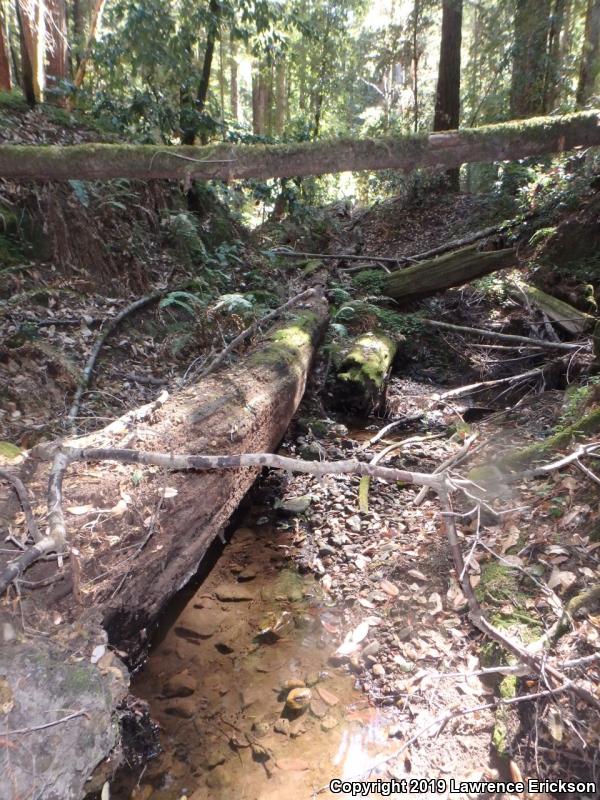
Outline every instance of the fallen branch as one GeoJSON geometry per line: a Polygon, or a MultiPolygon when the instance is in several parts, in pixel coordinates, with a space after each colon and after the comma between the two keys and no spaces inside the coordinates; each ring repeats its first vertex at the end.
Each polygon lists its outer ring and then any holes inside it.
{"type": "Polygon", "coordinates": [[[495,379],[487,381],[483,381],[463,386],[444,392],[440,395],[441,400],[451,397],[455,397],[472,392],[497,386],[506,384],[519,383],[530,378],[543,376],[545,370],[558,362],[554,361],[539,367],[534,368],[525,372],[503,378],[495,379]]]}
{"type": "Polygon", "coordinates": [[[573,452],[555,461],[522,471],[511,476],[511,480],[519,480],[528,478],[541,476],[558,470],[572,463],[577,463],[584,455],[592,454],[600,448],[600,442],[596,442],[580,446],[573,452]]]}
{"type": "Polygon", "coordinates": [[[469,619],[482,633],[516,656],[519,660],[532,668],[537,675],[544,678],[549,685],[549,677],[553,678],[556,683],[555,687],[549,687],[552,691],[561,690],[570,690],[580,698],[593,707],[600,709],[600,700],[593,695],[590,691],[567,678],[557,669],[546,662],[543,657],[532,653],[493,626],[486,618],[476,597],[465,569],[449,494],[447,490],[442,489],[440,494],[446,531],[457,577],[463,594],[467,600],[469,608],[469,619]]]}
{"type": "MultiPolygon", "coordinates": [[[[354,459],[334,462],[305,461],[269,453],[212,456],[208,455],[180,455],[114,448],[83,448],[64,446],[55,449],[48,490],[48,512],[49,534],[33,547],[27,550],[17,559],[9,564],[0,576],[0,594],[30,566],[47,553],[56,552],[60,558],[67,552],[65,523],[62,508],[62,483],[67,466],[76,461],[101,461],[110,460],[128,464],[139,464],[159,466],[171,470],[191,470],[202,471],[220,469],[259,468],[265,467],[320,476],[328,474],[351,474],[381,478],[386,481],[409,483],[429,486],[439,492],[446,491],[446,478],[444,474],[434,475],[372,465],[354,459]]],[[[46,456],[50,455],[52,451],[46,450],[46,456]]]]}
{"type": "Polygon", "coordinates": [[[568,342],[559,342],[543,340],[519,335],[505,334],[488,330],[456,325],[450,323],[423,318],[419,318],[419,321],[427,326],[462,333],[481,336],[486,338],[495,339],[536,347],[551,349],[558,349],[571,351],[580,349],[586,346],[586,343],[568,342]]]}
{"type": "Polygon", "coordinates": [[[383,438],[390,432],[396,428],[414,421],[417,421],[423,418],[424,412],[419,411],[411,415],[407,415],[395,420],[382,428],[361,447],[363,451],[383,438]]]}
{"type": "Polygon", "coordinates": [[[161,298],[170,290],[165,289],[153,292],[135,301],[123,309],[114,317],[110,321],[100,333],[89,355],[85,366],[71,406],[66,419],[67,428],[72,428],[79,411],[82,397],[89,385],[96,362],[100,352],[107,339],[126,317],[149,304],[161,298]]]}
{"type": "MultiPolygon", "coordinates": [[[[213,372],[235,348],[260,328],[261,325],[277,317],[289,308],[301,301],[316,295],[317,292],[313,287],[300,293],[292,297],[285,303],[254,322],[231,341],[221,352],[217,354],[209,364],[203,368],[199,374],[198,378],[203,378],[213,372]]],[[[191,369],[189,367],[184,376],[186,378],[191,369]]]]}
{"type": "MultiPolygon", "coordinates": [[[[444,471],[458,465],[468,453],[472,443],[477,439],[477,434],[473,434],[467,438],[461,448],[454,454],[445,460],[434,470],[433,474],[439,474],[444,471]]],[[[419,506],[425,499],[430,488],[424,486],[418,493],[413,502],[414,506],[419,506]]]]}
{"type": "Polygon", "coordinates": [[[0,477],[10,483],[13,487],[21,505],[25,517],[26,525],[29,536],[33,542],[40,542],[42,538],[40,533],[29,501],[26,487],[23,483],[17,476],[6,470],[0,468],[0,477]]]}
{"type": "Polygon", "coordinates": [[[322,253],[314,253],[300,252],[284,248],[278,248],[268,251],[278,256],[307,259],[329,260],[350,261],[369,261],[396,264],[396,265],[405,261],[412,261],[413,259],[405,256],[393,257],[373,256],[358,254],[334,253],[336,254],[322,253]]]}

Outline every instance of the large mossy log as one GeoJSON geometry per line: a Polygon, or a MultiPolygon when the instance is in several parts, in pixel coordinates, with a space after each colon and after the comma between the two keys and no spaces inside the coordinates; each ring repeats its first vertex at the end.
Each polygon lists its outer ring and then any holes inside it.
{"type": "Polygon", "coordinates": [[[557,117],[542,117],[430,134],[417,134],[374,139],[341,139],[286,145],[237,145],[219,144],[200,147],[153,145],[89,144],[65,146],[0,145],[0,179],[67,181],[71,179],[100,180],[119,178],[190,180],[194,178],[224,180],[314,175],[347,171],[392,169],[412,172],[417,166],[443,170],[465,163],[520,159],[552,152],[564,152],[578,146],[586,147],[600,145],[599,111],[591,111],[557,117]]]}
{"type": "Polygon", "coordinates": [[[385,395],[386,384],[397,348],[397,342],[379,331],[358,336],[343,359],[337,372],[334,390],[334,405],[343,410],[362,413],[368,413],[380,407],[385,395]]]}
{"type": "Polygon", "coordinates": [[[386,277],[383,288],[385,294],[399,301],[405,301],[427,296],[442,290],[467,283],[472,280],[500,269],[516,265],[516,251],[512,247],[496,251],[479,251],[476,244],[420,263],[408,268],[394,271],[386,277]]]}
{"type": "Polygon", "coordinates": [[[580,310],[536,287],[526,284],[520,284],[510,288],[510,293],[513,298],[521,302],[525,301],[540,310],[552,321],[569,333],[579,335],[592,328],[595,322],[595,317],[580,310]]]}
{"type": "MultiPolygon", "coordinates": [[[[222,532],[258,474],[257,469],[171,473],[149,466],[128,466],[100,463],[70,465],[63,484],[64,507],[72,506],[108,509],[117,505],[125,489],[137,513],[104,516],[91,535],[84,516],[68,516],[67,534],[69,546],[77,549],[81,577],[80,603],[101,610],[104,624],[118,643],[136,653],[139,633],[155,619],[168,600],[193,576],[212,542],[222,532]],[[141,522],[144,518],[153,520],[150,531],[141,522]],[[123,562],[122,548],[133,555],[123,562]],[[163,497],[165,486],[171,490],[163,497]]],[[[172,395],[142,422],[134,423],[127,416],[103,430],[65,442],[81,447],[135,447],[155,451],[218,454],[273,451],[279,444],[302,397],[315,346],[327,321],[327,303],[319,294],[300,310],[287,318],[243,360],[172,395]]],[[[36,460],[36,453],[45,456],[42,444],[29,455],[22,476],[35,496],[35,504],[44,504],[48,474],[48,461],[36,460]]],[[[0,486],[0,519],[10,519],[18,510],[13,497],[0,486]]],[[[38,599],[52,609],[58,602],[50,590],[38,592],[38,599]]],[[[44,565],[30,567],[26,575],[34,580],[44,565]]],[[[73,613],[73,604],[69,602],[65,615],[73,613]]]]}

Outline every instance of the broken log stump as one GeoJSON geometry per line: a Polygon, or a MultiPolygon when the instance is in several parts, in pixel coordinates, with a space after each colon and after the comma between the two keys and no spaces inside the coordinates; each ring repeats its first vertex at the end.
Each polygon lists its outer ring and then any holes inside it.
{"type": "Polygon", "coordinates": [[[579,335],[592,328],[595,321],[595,317],[576,308],[536,287],[526,284],[519,284],[510,288],[509,293],[514,299],[523,303],[524,300],[541,311],[553,322],[572,335],[579,335]]]}
{"type": "Polygon", "coordinates": [[[484,275],[516,264],[516,249],[510,248],[494,251],[479,251],[476,244],[434,258],[404,269],[394,271],[384,279],[383,293],[399,301],[405,301],[421,298],[452,287],[459,286],[484,275]]]}
{"type": "Polygon", "coordinates": [[[341,410],[367,414],[381,407],[385,397],[385,388],[397,347],[397,342],[381,332],[372,332],[361,335],[355,339],[348,352],[343,359],[337,372],[334,388],[334,405],[341,410]]]}

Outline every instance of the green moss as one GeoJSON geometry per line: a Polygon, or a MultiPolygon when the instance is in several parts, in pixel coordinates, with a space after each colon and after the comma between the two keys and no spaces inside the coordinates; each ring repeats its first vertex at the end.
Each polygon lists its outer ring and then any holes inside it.
{"type": "Polygon", "coordinates": [[[9,237],[0,234],[0,266],[12,266],[22,261],[24,257],[24,255],[16,243],[12,241],[9,237]]]}
{"type": "Polygon", "coordinates": [[[372,294],[382,294],[385,281],[385,273],[380,270],[364,270],[357,273],[352,279],[352,283],[356,286],[372,294]]]}
{"type": "Polygon", "coordinates": [[[517,675],[506,675],[500,683],[499,688],[500,697],[503,699],[510,699],[516,697],[517,679],[517,675]]]}
{"type": "Polygon", "coordinates": [[[358,338],[342,364],[342,368],[337,377],[342,381],[356,382],[367,385],[371,384],[378,389],[381,389],[384,383],[396,350],[396,345],[394,341],[383,334],[377,333],[369,333],[358,338]]]}
{"type": "Polygon", "coordinates": [[[278,366],[290,366],[296,362],[300,352],[309,345],[318,326],[318,317],[314,312],[304,311],[293,316],[289,324],[275,331],[266,347],[252,355],[249,360],[251,364],[278,366]]]}
{"type": "Polygon", "coordinates": [[[507,728],[505,719],[506,715],[505,709],[501,708],[497,710],[495,723],[492,735],[492,744],[497,753],[502,756],[507,755],[507,728]]]}
{"type": "Polygon", "coordinates": [[[513,469],[521,468],[536,461],[542,461],[553,451],[567,446],[574,440],[580,439],[588,435],[596,433],[600,430],[600,407],[593,410],[572,424],[541,441],[503,456],[499,461],[500,468],[513,469]]]}

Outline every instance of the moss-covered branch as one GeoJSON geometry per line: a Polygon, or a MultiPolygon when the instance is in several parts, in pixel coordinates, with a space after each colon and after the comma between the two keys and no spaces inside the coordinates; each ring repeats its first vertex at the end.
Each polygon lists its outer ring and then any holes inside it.
{"type": "Polygon", "coordinates": [[[226,180],[324,174],[350,170],[368,170],[391,169],[410,171],[419,166],[443,169],[466,163],[516,159],[600,144],[599,111],[592,111],[558,117],[543,117],[440,133],[371,139],[342,139],[286,145],[220,145],[202,147],[100,144],[60,146],[0,145],[0,178],[65,181],[70,179],[93,180],[120,178],[189,180],[193,178],[226,180]]]}

